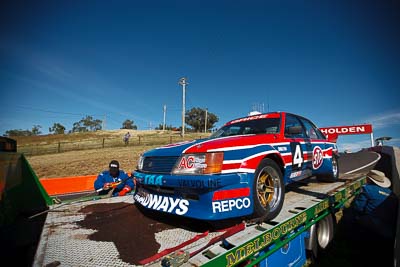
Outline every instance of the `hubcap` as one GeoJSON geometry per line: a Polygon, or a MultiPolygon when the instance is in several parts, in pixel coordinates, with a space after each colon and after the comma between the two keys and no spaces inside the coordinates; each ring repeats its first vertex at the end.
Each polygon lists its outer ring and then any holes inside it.
{"type": "Polygon", "coordinates": [[[338,170],[337,161],[335,157],[333,155],[332,160],[332,168],[333,176],[336,177],[337,177],[338,170]]]}
{"type": "Polygon", "coordinates": [[[265,209],[269,206],[269,210],[272,211],[277,207],[278,201],[281,197],[281,188],[280,184],[281,182],[278,174],[275,169],[269,166],[265,166],[260,172],[257,178],[257,196],[260,203],[265,209]]]}

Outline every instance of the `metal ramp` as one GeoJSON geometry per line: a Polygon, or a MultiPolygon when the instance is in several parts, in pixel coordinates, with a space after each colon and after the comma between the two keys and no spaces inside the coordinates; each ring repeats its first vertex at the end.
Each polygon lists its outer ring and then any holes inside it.
{"type": "MultiPolygon", "coordinates": [[[[76,222],[84,220],[85,215],[79,211],[84,207],[92,204],[124,202],[134,204],[133,196],[127,196],[89,201],[69,205],[48,213],[36,254],[33,266],[44,266],[52,264],[58,266],[135,266],[121,260],[118,250],[113,242],[103,242],[90,240],[88,236],[96,231],[80,227],[76,222]]],[[[317,183],[313,178],[305,182],[298,183],[295,187],[290,187],[286,194],[284,206],[281,213],[272,222],[250,225],[244,230],[226,239],[231,246],[239,246],[282,223],[302,214],[304,210],[319,203],[325,207],[327,200],[327,193],[339,192],[346,184],[344,180],[334,183],[317,183]]],[[[155,239],[161,246],[159,251],[176,246],[193,237],[199,233],[179,228],[175,228],[156,233],[155,239]]],[[[199,266],[207,263],[218,255],[225,254],[229,250],[223,247],[219,242],[191,258],[184,266],[199,266]]],[[[212,238],[221,234],[220,232],[214,232],[182,249],[190,253],[197,250],[209,242],[212,238]]],[[[145,266],[160,266],[160,260],[145,266]]],[[[347,176],[347,179],[354,180],[356,176],[347,176]]],[[[134,236],[131,238],[140,238],[140,236],[134,236]]]]}

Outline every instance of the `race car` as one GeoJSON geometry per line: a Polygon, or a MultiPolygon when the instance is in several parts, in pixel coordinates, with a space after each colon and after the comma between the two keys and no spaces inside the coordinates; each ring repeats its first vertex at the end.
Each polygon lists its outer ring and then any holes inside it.
{"type": "Polygon", "coordinates": [[[269,221],[278,215],[283,205],[285,193],[285,185],[314,175],[321,182],[337,181],[339,172],[338,161],[338,152],[336,144],[327,140],[321,132],[310,120],[294,114],[283,112],[274,112],[244,117],[230,121],[206,139],[196,140],[167,145],[146,152],[139,158],[137,170],[133,173],[137,183],[137,189],[134,199],[140,205],[148,209],[204,220],[220,220],[232,218],[260,217],[269,221]]]}

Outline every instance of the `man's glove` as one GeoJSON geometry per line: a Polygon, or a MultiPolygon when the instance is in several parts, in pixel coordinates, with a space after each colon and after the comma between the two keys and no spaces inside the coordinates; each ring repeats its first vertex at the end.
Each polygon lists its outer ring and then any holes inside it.
{"type": "Polygon", "coordinates": [[[119,193],[118,195],[120,196],[124,196],[129,192],[131,191],[131,187],[130,187],[126,185],[119,193]]]}
{"type": "Polygon", "coordinates": [[[103,186],[103,190],[106,190],[111,188],[112,187],[112,183],[105,183],[103,186]]]}
{"type": "Polygon", "coordinates": [[[113,182],[109,183],[105,183],[103,186],[103,189],[106,190],[111,188],[115,188],[122,182],[113,182]]]}

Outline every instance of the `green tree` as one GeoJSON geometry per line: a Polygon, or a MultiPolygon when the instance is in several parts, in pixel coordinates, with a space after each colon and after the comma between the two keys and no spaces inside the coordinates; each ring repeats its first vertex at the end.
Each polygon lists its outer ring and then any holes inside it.
{"type": "MultiPolygon", "coordinates": [[[[173,127],[172,125],[165,125],[165,130],[172,130],[176,128],[177,127],[173,127]]],[[[163,124],[159,124],[155,129],[156,130],[163,130],[163,124]]]]}
{"type": "Polygon", "coordinates": [[[40,135],[42,132],[39,130],[43,127],[40,125],[33,125],[32,129],[31,131],[32,135],[37,136],[35,135],[40,135]]]}
{"type": "Polygon", "coordinates": [[[122,124],[122,128],[120,129],[130,129],[137,130],[137,126],[135,125],[133,120],[126,119],[122,124]]]}
{"type": "Polygon", "coordinates": [[[64,134],[66,129],[62,124],[58,123],[54,123],[52,127],[49,128],[49,133],[54,132],[54,134],[64,134]]]}
{"type": "Polygon", "coordinates": [[[72,133],[73,132],[84,132],[101,130],[102,128],[102,120],[96,119],[95,119],[91,116],[87,116],[83,118],[78,122],[73,123],[72,133]]]}
{"type": "MultiPolygon", "coordinates": [[[[201,108],[196,107],[198,108],[193,108],[189,111],[186,111],[185,118],[185,120],[186,124],[190,125],[194,131],[199,132],[204,131],[205,125],[205,116],[206,110],[201,108]]],[[[208,111],[207,114],[207,130],[211,129],[213,128],[215,123],[219,120],[217,116],[214,114],[208,111]]]]}
{"type": "Polygon", "coordinates": [[[5,136],[11,137],[12,136],[31,136],[32,134],[32,132],[28,130],[16,129],[10,129],[12,130],[7,130],[4,135],[5,136]]]}

